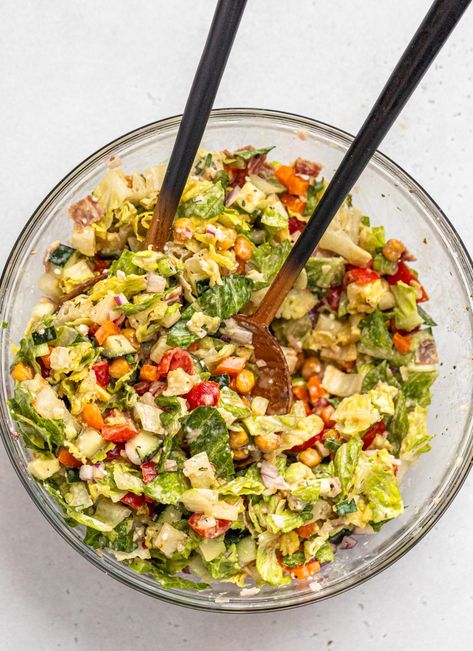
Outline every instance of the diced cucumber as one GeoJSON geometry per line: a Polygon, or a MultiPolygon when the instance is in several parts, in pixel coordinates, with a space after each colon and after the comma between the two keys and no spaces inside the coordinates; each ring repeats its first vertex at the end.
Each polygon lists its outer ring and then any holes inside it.
{"type": "Polygon", "coordinates": [[[190,570],[195,576],[199,577],[202,581],[211,583],[214,580],[206,568],[200,556],[196,554],[192,554],[189,560],[188,565],[190,570]]]}
{"type": "Polygon", "coordinates": [[[199,545],[199,549],[201,553],[203,558],[206,562],[210,562],[225,552],[226,548],[225,544],[221,538],[219,539],[216,538],[212,539],[205,539],[201,541],[199,545]]]}
{"type": "Polygon", "coordinates": [[[114,528],[127,517],[130,515],[131,511],[121,503],[113,503],[109,498],[101,497],[98,502],[94,516],[98,520],[114,528]]]}
{"type": "Polygon", "coordinates": [[[254,539],[250,536],[244,538],[236,544],[237,552],[239,561],[242,566],[246,565],[252,562],[256,559],[256,544],[254,539]]]}
{"type": "Polygon", "coordinates": [[[46,459],[42,459],[38,458],[28,463],[28,469],[31,475],[40,480],[44,480],[48,478],[53,475],[60,470],[60,464],[57,458],[46,459]]]}
{"type": "Polygon", "coordinates": [[[125,451],[130,461],[136,465],[140,465],[145,462],[153,456],[161,445],[161,441],[157,436],[145,431],[140,431],[139,434],[128,441],[125,446],[125,451]]]}
{"type": "Polygon", "coordinates": [[[136,351],[135,349],[128,339],[123,335],[112,335],[107,338],[105,343],[103,353],[106,357],[113,358],[135,353],[136,351]]]}
{"type": "Polygon", "coordinates": [[[82,458],[91,459],[106,443],[98,431],[92,428],[85,428],[79,435],[74,444],[77,448],[82,458]]]}
{"type": "Polygon", "coordinates": [[[181,511],[172,505],[168,505],[160,514],[158,520],[158,525],[163,525],[164,523],[173,524],[181,520],[182,515],[181,511]]]}
{"type": "Polygon", "coordinates": [[[41,357],[49,354],[49,347],[47,343],[43,343],[38,345],[34,347],[34,355],[37,359],[37,357],[41,357]]]}
{"type": "Polygon", "coordinates": [[[75,252],[75,249],[63,244],[61,244],[53,250],[49,256],[48,261],[52,264],[56,266],[63,267],[69,260],[75,252]]]}
{"type": "Polygon", "coordinates": [[[37,331],[32,333],[32,340],[34,345],[37,346],[46,343],[50,341],[54,341],[57,337],[56,331],[53,325],[49,327],[44,327],[37,331]]]}

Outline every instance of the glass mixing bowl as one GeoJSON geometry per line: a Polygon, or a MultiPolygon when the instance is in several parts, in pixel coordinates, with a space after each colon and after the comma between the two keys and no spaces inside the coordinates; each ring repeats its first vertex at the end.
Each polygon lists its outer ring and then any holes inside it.
{"type": "MultiPolygon", "coordinates": [[[[433,388],[433,400],[429,413],[429,428],[435,435],[431,450],[405,475],[401,486],[406,508],[403,516],[385,525],[376,536],[359,536],[359,544],[351,550],[339,551],[334,562],[324,567],[315,584],[307,582],[276,588],[265,588],[255,595],[242,597],[237,586],[227,585],[202,593],[185,590],[165,590],[150,578],[137,574],[107,554],[100,554],[83,544],[81,528],[70,528],[57,504],[27,472],[28,453],[14,433],[15,426],[8,412],[6,401],[13,391],[9,371],[12,343],[18,342],[28,321],[30,311],[40,295],[35,283],[41,274],[43,254],[53,241],[67,241],[72,228],[65,208],[90,192],[105,172],[105,163],[112,155],[119,156],[128,170],[140,170],[169,158],[180,118],[175,116],[138,129],[105,146],[78,166],[51,191],[31,217],[12,250],[1,279],[0,296],[1,319],[9,324],[0,334],[2,377],[0,404],[2,437],[9,457],[26,490],[47,519],[68,543],[98,568],[122,582],[151,596],[176,604],[214,611],[251,612],[280,609],[316,602],[349,589],[381,571],[409,550],[437,521],[458,491],[468,472],[473,453],[471,393],[473,385],[472,263],[458,235],[437,205],[408,175],[382,154],[376,154],[354,189],[354,203],[377,223],[385,225],[388,235],[402,240],[419,257],[415,265],[431,296],[428,310],[439,325],[435,330],[441,359],[440,376],[433,388]]],[[[251,109],[223,109],[212,112],[202,144],[207,149],[235,148],[250,144],[257,147],[275,145],[274,157],[285,162],[300,156],[322,162],[325,176],[330,178],[350,143],[351,136],[328,125],[303,117],[271,111],[251,109]]]]}

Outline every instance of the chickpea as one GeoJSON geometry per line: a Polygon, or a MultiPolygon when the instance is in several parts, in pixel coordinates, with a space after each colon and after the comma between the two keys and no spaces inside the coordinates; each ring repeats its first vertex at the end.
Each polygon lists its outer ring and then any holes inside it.
{"type": "Polygon", "coordinates": [[[243,449],[232,450],[233,459],[236,461],[240,461],[245,459],[249,456],[249,452],[247,448],[241,448],[243,449]]]}
{"type": "Polygon", "coordinates": [[[322,457],[320,455],[316,450],[312,448],[308,448],[300,453],[298,456],[298,460],[310,468],[312,468],[316,466],[322,461],[322,457]]]}
{"type": "Polygon", "coordinates": [[[249,261],[252,256],[252,247],[249,241],[245,237],[239,236],[236,240],[234,248],[235,255],[240,261],[245,262],[249,261]]]}
{"type": "Polygon", "coordinates": [[[303,378],[307,380],[312,376],[318,374],[321,370],[321,366],[320,362],[317,357],[312,356],[307,358],[303,364],[301,373],[303,378]]]}
{"type": "Polygon", "coordinates": [[[249,394],[253,388],[255,384],[255,376],[253,372],[247,369],[244,369],[237,374],[235,383],[237,391],[242,394],[249,394]]]}
{"type": "Polygon", "coordinates": [[[243,447],[249,443],[249,438],[245,431],[241,430],[236,432],[230,432],[229,438],[230,440],[230,446],[232,450],[236,450],[243,447]]]}
{"type": "Polygon", "coordinates": [[[401,257],[402,253],[406,250],[404,244],[400,240],[394,239],[389,239],[384,246],[382,251],[385,258],[393,262],[397,262],[401,257]]]}
{"type": "Polygon", "coordinates": [[[110,376],[115,379],[117,379],[125,375],[129,372],[131,368],[129,363],[123,358],[116,359],[110,364],[109,369],[110,376]]]}
{"type": "Polygon", "coordinates": [[[261,435],[255,437],[254,442],[259,449],[264,453],[268,453],[273,451],[279,447],[280,442],[280,438],[278,434],[272,433],[261,435]]]}

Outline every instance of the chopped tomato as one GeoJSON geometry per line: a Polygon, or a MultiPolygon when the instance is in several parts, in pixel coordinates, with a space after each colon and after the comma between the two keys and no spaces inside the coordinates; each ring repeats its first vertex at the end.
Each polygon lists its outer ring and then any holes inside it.
{"type": "Polygon", "coordinates": [[[200,406],[216,406],[220,397],[220,389],[219,384],[213,381],[204,381],[193,386],[191,390],[184,396],[189,404],[189,408],[192,410],[200,406]]]}
{"type": "Polygon", "coordinates": [[[321,379],[316,375],[312,375],[307,382],[307,386],[309,394],[310,400],[313,404],[320,398],[324,398],[327,394],[325,390],[322,386],[321,379]]]}
{"type": "Polygon", "coordinates": [[[95,255],[93,260],[94,267],[94,271],[100,273],[109,268],[110,264],[109,260],[105,260],[96,255],[95,255]]]}
{"type": "Polygon", "coordinates": [[[146,381],[142,381],[133,385],[133,387],[137,394],[141,396],[148,392],[150,387],[151,383],[146,381]]]}
{"type": "Polygon", "coordinates": [[[383,434],[386,430],[385,422],[381,421],[376,423],[368,429],[363,438],[363,450],[368,449],[372,444],[375,438],[379,434],[383,434]]]}
{"type": "Polygon", "coordinates": [[[140,370],[140,380],[148,382],[154,382],[158,380],[161,375],[159,368],[155,365],[151,364],[144,364],[140,370]]]}
{"type": "Polygon", "coordinates": [[[102,429],[101,434],[104,439],[108,441],[119,442],[125,442],[136,436],[138,433],[135,429],[125,424],[118,425],[105,425],[102,429]]]}
{"type": "Polygon", "coordinates": [[[306,206],[306,202],[302,200],[299,197],[286,193],[281,196],[281,201],[287,208],[293,212],[296,212],[302,214],[304,211],[306,206]]]}
{"type": "Polygon", "coordinates": [[[215,538],[225,533],[230,527],[232,523],[230,520],[218,519],[211,517],[209,517],[202,513],[194,513],[188,520],[189,526],[200,535],[206,538],[215,538]]]}
{"type": "Polygon", "coordinates": [[[342,293],[343,291],[343,286],[339,286],[330,288],[327,297],[328,303],[330,307],[334,312],[338,312],[339,307],[342,293]]]}
{"type": "Polygon", "coordinates": [[[315,527],[315,523],[307,523],[309,524],[302,525],[302,526],[295,529],[296,532],[301,539],[307,539],[311,537],[314,533],[315,527]]]}
{"type": "Polygon", "coordinates": [[[395,332],[393,336],[393,342],[394,346],[398,352],[404,355],[410,350],[411,344],[411,338],[408,336],[404,336],[399,332],[395,332]]]}
{"type": "Polygon", "coordinates": [[[345,273],[344,282],[345,286],[351,282],[354,282],[358,284],[367,284],[375,281],[380,279],[380,275],[375,271],[371,269],[367,268],[358,267],[354,267],[345,273]]]}
{"type": "Polygon", "coordinates": [[[95,374],[97,382],[103,387],[109,386],[110,379],[109,366],[109,362],[105,360],[101,360],[93,365],[92,368],[95,374]]]}
{"type": "Polygon", "coordinates": [[[95,337],[99,345],[103,345],[106,341],[109,336],[120,334],[120,330],[116,323],[110,320],[106,320],[97,330],[95,333],[95,337]]]}
{"type": "Polygon", "coordinates": [[[158,365],[159,377],[166,376],[169,371],[178,369],[179,368],[183,369],[187,374],[192,374],[194,366],[192,358],[188,352],[180,348],[174,348],[165,352],[158,365]]]}
{"type": "Polygon", "coordinates": [[[232,356],[224,358],[218,365],[214,371],[214,375],[227,374],[232,375],[236,375],[243,370],[246,364],[246,359],[241,357],[232,356]]]}
{"type": "Polygon", "coordinates": [[[323,440],[325,434],[323,431],[318,434],[312,437],[303,443],[295,446],[288,450],[289,453],[294,454],[301,452],[313,446],[317,442],[323,440]]]}
{"type": "Polygon", "coordinates": [[[421,296],[417,300],[418,303],[428,301],[429,297],[427,293],[422,285],[419,281],[417,276],[402,260],[398,264],[398,268],[396,273],[392,275],[387,275],[386,278],[387,282],[391,285],[395,285],[399,281],[403,282],[408,285],[411,285],[411,282],[414,281],[420,286],[421,296]]]}
{"type": "Polygon", "coordinates": [[[288,226],[290,234],[303,231],[306,225],[306,223],[300,220],[295,217],[290,217],[288,221],[288,226]]]}
{"type": "Polygon", "coordinates": [[[146,484],[153,480],[158,474],[156,470],[156,464],[151,461],[145,463],[141,465],[141,469],[143,478],[143,482],[146,484]]]}
{"type": "Polygon", "coordinates": [[[142,495],[137,495],[131,492],[129,492],[122,497],[120,501],[128,506],[133,509],[137,510],[143,506],[145,502],[145,497],[142,495]]]}
{"type": "Polygon", "coordinates": [[[67,467],[72,468],[76,468],[81,466],[82,462],[77,459],[65,448],[61,448],[58,454],[58,459],[61,464],[67,467]]]}
{"type": "Polygon", "coordinates": [[[96,404],[92,403],[84,403],[82,411],[82,418],[88,426],[98,430],[102,429],[104,425],[104,421],[101,413],[99,408],[96,404]]]}

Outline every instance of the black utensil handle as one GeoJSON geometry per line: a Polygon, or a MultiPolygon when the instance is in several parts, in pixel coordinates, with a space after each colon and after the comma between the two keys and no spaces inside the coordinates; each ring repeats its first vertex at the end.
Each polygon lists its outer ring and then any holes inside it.
{"type": "Polygon", "coordinates": [[[402,56],[377,100],[334,175],[305,229],[300,236],[253,317],[260,323],[269,325],[277,312],[282,302],[341,205],[429,67],[472,0],[436,0],[433,4],[402,56]]]}
{"type": "Polygon", "coordinates": [[[157,249],[162,249],[169,236],[175,214],[195,157],[203,135],[238,27],[246,5],[246,0],[219,0],[185,108],[155,210],[156,217],[148,230],[146,241],[147,246],[151,245],[157,249]]]}

